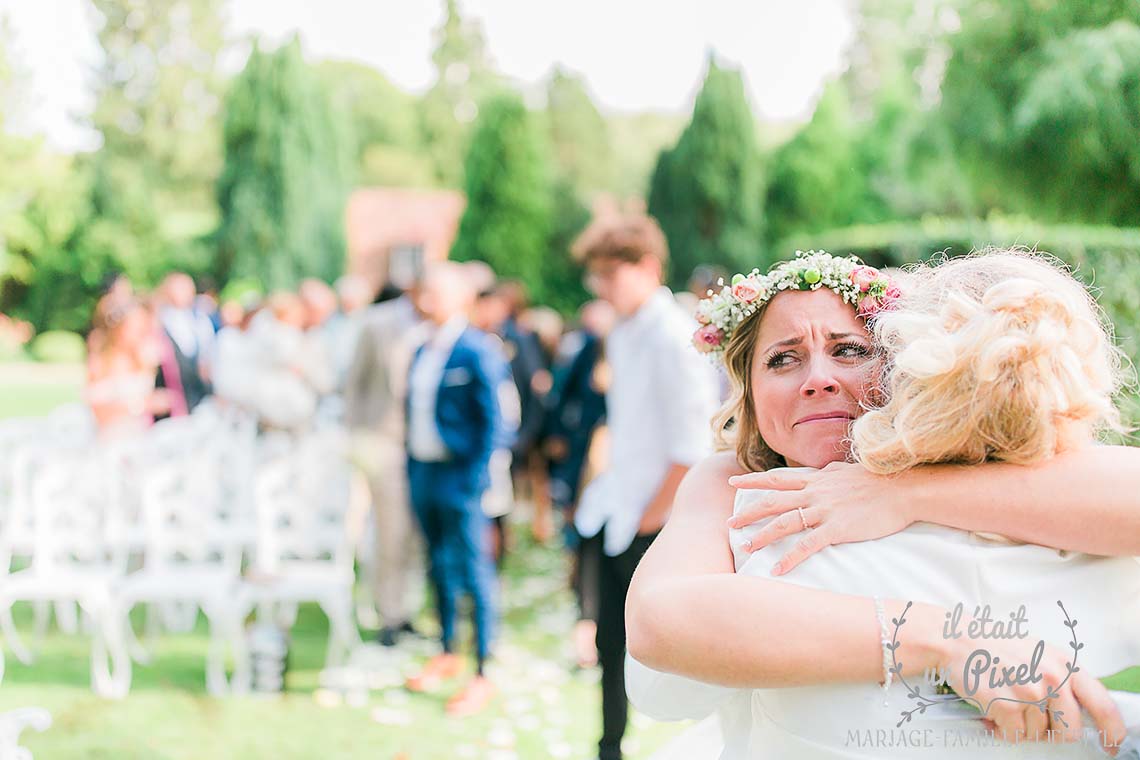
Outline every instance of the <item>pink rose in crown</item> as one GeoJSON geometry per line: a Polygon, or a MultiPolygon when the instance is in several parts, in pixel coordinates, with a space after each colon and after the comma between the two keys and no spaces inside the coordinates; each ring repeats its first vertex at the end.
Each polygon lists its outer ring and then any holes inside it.
{"type": "Polygon", "coordinates": [[[710,324],[706,324],[700,328],[694,333],[693,340],[694,345],[701,353],[709,353],[721,346],[724,336],[723,332],[717,326],[710,324]]]}
{"type": "Polygon", "coordinates": [[[870,295],[865,295],[859,301],[857,309],[857,315],[861,317],[868,318],[873,316],[878,313],[882,306],[882,302],[874,296],[870,295]]]}
{"type": "Polygon", "coordinates": [[[860,292],[866,293],[870,288],[872,283],[880,277],[880,273],[876,268],[864,265],[861,265],[854,268],[850,275],[851,282],[857,286],[860,292]]]}
{"type": "Polygon", "coordinates": [[[866,318],[872,317],[883,311],[891,310],[902,293],[896,284],[888,280],[882,295],[878,296],[868,294],[863,296],[858,303],[857,312],[859,316],[866,318]]]}
{"type": "Polygon", "coordinates": [[[753,278],[746,278],[732,285],[732,296],[743,303],[750,303],[756,300],[760,292],[759,284],[753,278]]]}

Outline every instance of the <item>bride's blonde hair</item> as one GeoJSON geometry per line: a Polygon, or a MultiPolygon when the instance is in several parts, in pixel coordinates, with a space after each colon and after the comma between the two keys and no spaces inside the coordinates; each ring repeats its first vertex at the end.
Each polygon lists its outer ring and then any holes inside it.
{"type": "Polygon", "coordinates": [[[851,427],[853,458],[874,473],[889,474],[923,463],[948,462],[971,464],[995,459],[1024,465],[1041,461],[1067,447],[1089,441],[1102,429],[1122,430],[1115,397],[1125,382],[1127,361],[1113,339],[1111,327],[1095,300],[1059,260],[1042,253],[1016,249],[990,249],[969,256],[920,265],[909,271],[903,294],[894,310],[881,313],[873,324],[874,337],[886,355],[882,379],[885,404],[862,415],[851,427]]]}

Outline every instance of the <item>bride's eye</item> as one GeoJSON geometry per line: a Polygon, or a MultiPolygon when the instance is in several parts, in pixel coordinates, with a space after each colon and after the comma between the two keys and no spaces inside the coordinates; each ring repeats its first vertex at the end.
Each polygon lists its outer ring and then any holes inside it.
{"type": "Polygon", "coordinates": [[[860,343],[842,343],[836,346],[835,355],[844,358],[864,358],[870,356],[871,352],[869,347],[861,344],[860,343]]]}
{"type": "Polygon", "coordinates": [[[793,357],[794,359],[792,352],[785,351],[775,353],[766,360],[765,365],[768,368],[777,368],[788,365],[793,357]]]}

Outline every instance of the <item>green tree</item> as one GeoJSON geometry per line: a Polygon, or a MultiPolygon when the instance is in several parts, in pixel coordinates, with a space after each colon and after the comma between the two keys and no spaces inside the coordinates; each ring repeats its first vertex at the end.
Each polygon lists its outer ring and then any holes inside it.
{"type": "Polygon", "coordinates": [[[763,208],[763,181],[753,118],[739,70],[721,67],[710,55],[706,79],[696,99],[691,120],[673,148],[660,154],[650,185],[648,211],[659,220],[670,244],[672,282],[683,283],[698,264],[717,264],[738,269],[762,264],[763,208]]]}
{"type": "Polygon", "coordinates": [[[471,127],[479,113],[479,103],[502,86],[500,78],[491,65],[481,24],[461,17],[456,0],[444,0],[444,21],[434,32],[435,45],[432,56],[436,74],[434,84],[420,101],[420,123],[424,151],[431,157],[437,182],[444,187],[460,187],[463,181],[464,152],[471,127]]]}
{"type": "Polygon", "coordinates": [[[9,131],[25,114],[27,71],[11,54],[12,33],[6,18],[0,15],[0,165],[5,169],[0,174],[0,311],[30,321],[38,331],[51,328],[82,330],[89,320],[90,295],[103,275],[101,262],[76,254],[76,236],[89,215],[89,194],[86,176],[78,171],[71,157],[59,155],[48,149],[41,138],[15,135],[9,131]]]}
{"type": "Polygon", "coordinates": [[[620,197],[643,197],[650,182],[657,159],[661,151],[675,144],[686,123],[684,114],[641,112],[610,114],[606,116],[612,147],[614,169],[613,192],[620,197]]]}
{"type": "Polygon", "coordinates": [[[342,271],[344,260],[343,218],[353,146],[346,132],[347,117],[332,106],[313,71],[304,63],[297,38],[270,53],[255,46],[243,71],[233,82],[225,102],[224,142],[225,162],[216,190],[223,220],[217,234],[218,252],[217,271],[222,280],[232,277],[257,278],[269,289],[290,288],[307,275],[332,280],[342,271]]]}
{"type": "MultiPolygon", "coordinates": [[[[855,223],[859,214],[858,207],[868,194],[867,179],[857,159],[858,136],[846,90],[841,81],[835,81],[826,88],[808,124],[773,155],[768,172],[766,214],[771,240],[775,243],[796,232],[812,231],[855,223]]],[[[788,252],[780,251],[777,256],[786,256],[788,252]]]]}
{"type": "Polygon", "coordinates": [[[545,142],[536,122],[517,94],[502,92],[482,104],[465,163],[467,204],[452,251],[452,257],[458,260],[483,259],[501,276],[521,279],[537,302],[548,301],[548,257],[552,231],[550,175],[545,142]]]}
{"type": "Polygon", "coordinates": [[[614,181],[614,157],[608,133],[608,125],[592,101],[581,77],[556,66],[546,85],[546,116],[552,156],[556,174],[565,179],[568,186],[583,196],[611,189],[614,181]]]}
{"type": "Polygon", "coordinates": [[[571,315],[591,297],[584,287],[584,272],[581,266],[573,260],[570,251],[571,245],[592,219],[590,210],[566,179],[555,180],[552,195],[552,214],[544,281],[544,297],[542,302],[565,315],[571,315]]]}
{"type": "Polygon", "coordinates": [[[1140,6],[1130,0],[1107,0],[1095,3],[1042,2],[1019,0],[999,3],[965,0],[959,4],[960,31],[949,37],[951,52],[942,84],[941,119],[947,124],[984,209],[1027,212],[1044,219],[1140,225],[1140,80],[1140,6]]]}
{"type": "Polygon", "coordinates": [[[418,104],[416,97],[399,89],[378,71],[367,65],[345,61],[324,61],[315,65],[322,83],[335,107],[349,115],[357,147],[355,160],[358,179],[363,184],[402,187],[429,187],[436,184],[434,163],[421,144],[418,104]]]}
{"type": "Polygon", "coordinates": [[[103,56],[95,72],[95,106],[89,121],[102,140],[100,148],[90,159],[93,218],[80,243],[86,256],[101,259],[147,284],[172,267],[201,268],[203,249],[195,242],[216,224],[217,212],[212,189],[220,164],[218,117],[222,79],[217,62],[224,47],[222,0],[182,0],[166,4],[142,3],[132,0],[92,0],[100,19],[97,35],[103,56]]]}

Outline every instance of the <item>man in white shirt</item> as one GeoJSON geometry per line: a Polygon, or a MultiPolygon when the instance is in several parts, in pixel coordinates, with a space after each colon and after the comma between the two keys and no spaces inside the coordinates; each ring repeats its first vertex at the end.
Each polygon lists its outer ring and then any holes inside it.
{"type": "Polygon", "coordinates": [[[607,470],[586,488],[576,513],[574,526],[585,539],[602,542],[597,633],[598,655],[602,670],[603,734],[598,747],[600,760],[619,760],[628,707],[624,684],[625,631],[624,607],[630,581],[637,563],[666,521],[676,490],[688,468],[712,451],[710,422],[718,403],[718,387],[714,369],[690,344],[695,321],[681,310],[668,288],[662,286],[667,255],[666,241],[655,220],[643,214],[629,214],[600,220],[585,231],[574,245],[575,256],[586,263],[589,288],[613,306],[620,320],[607,338],[605,353],[613,374],[606,401],[611,457],[607,470]]]}

